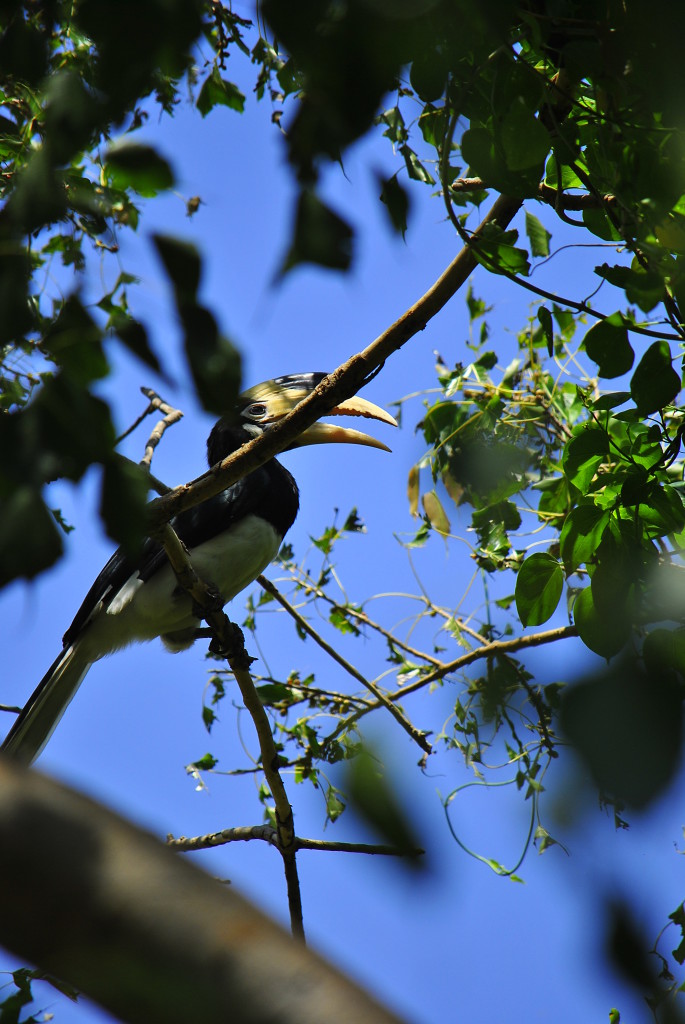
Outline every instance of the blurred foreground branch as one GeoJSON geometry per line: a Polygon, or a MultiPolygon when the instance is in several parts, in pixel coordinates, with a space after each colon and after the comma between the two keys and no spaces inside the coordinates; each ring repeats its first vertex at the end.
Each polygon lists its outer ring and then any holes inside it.
{"type": "Polygon", "coordinates": [[[0,942],[11,952],[64,979],[122,1020],[144,1024],[182,1024],[199,1019],[205,1024],[265,1024],[276,1020],[283,1024],[348,1024],[397,1024],[398,1019],[313,953],[296,942],[236,892],[226,888],[155,839],[103,807],[33,771],[28,772],[3,757],[0,761],[0,873],[6,882],[0,907],[0,942]]]}

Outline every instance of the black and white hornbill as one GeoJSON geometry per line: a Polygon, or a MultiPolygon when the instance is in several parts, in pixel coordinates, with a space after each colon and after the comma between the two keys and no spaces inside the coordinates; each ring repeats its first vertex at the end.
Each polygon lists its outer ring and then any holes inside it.
{"type": "MultiPolygon", "coordinates": [[[[201,624],[188,596],[178,585],[161,545],[147,538],[136,560],[118,549],[99,574],[63,638],[63,649],[39,684],[2,743],[1,750],[28,765],[40,754],[93,662],[133,642],[161,637],[167,647],[175,652],[191,645],[201,624]]],[[[299,509],[298,486],[289,472],[274,458],[214,497],[178,515],[171,524],[189,550],[193,566],[204,581],[214,586],[226,604],[248,585],[272,562],[299,509]]],[[[234,414],[220,419],[211,430],[206,447],[210,467],[277,423],[321,381],[323,373],[307,373],[280,377],[257,385],[241,395],[234,414]]],[[[385,445],[362,432],[318,422],[298,436],[291,448],[314,444],[339,442],[366,445],[390,451],[385,445]]],[[[357,396],[338,405],[330,413],[366,417],[397,425],[389,413],[357,396]]]]}

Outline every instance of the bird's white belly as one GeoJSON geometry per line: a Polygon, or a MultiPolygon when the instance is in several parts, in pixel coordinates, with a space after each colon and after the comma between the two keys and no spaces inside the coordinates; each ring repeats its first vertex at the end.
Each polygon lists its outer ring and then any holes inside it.
{"type": "MultiPolygon", "coordinates": [[[[136,575],[132,576],[106,608],[101,606],[92,619],[84,638],[94,660],[133,641],[149,640],[161,635],[191,628],[198,625],[198,618],[192,614],[192,600],[182,591],[170,566],[166,564],[145,583],[136,575]]],[[[281,539],[273,527],[263,519],[250,514],[226,532],[191,550],[192,565],[201,579],[217,588],[225,604],[249,585],[270,563],[278,552],[281,539]]]]}

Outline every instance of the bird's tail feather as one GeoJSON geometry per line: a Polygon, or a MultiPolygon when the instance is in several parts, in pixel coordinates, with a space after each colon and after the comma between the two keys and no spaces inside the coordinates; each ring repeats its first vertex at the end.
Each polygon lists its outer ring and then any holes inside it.
{"type": "Polygon", "coordinates": [[[40,682],[16,720],[0,748],[5,753],[28,766],[39,756],[78,689],[92,662],[78,641],[63,650],[40,682]]]}

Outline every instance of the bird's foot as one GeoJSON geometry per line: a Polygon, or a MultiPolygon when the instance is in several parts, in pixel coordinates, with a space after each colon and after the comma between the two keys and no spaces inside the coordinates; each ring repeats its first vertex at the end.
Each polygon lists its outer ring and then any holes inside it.
{"type": "Polygon", "coordinates": [[[255,659],[248,654],[245,648],[244,634],[238,625],[226,619],[225,627],[222,631],[222,636],[213,638],[210,644],[209,650],[213,654],[226,658],[234,669],[248,670],[255,659]]]}

